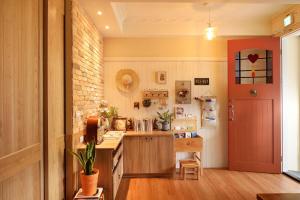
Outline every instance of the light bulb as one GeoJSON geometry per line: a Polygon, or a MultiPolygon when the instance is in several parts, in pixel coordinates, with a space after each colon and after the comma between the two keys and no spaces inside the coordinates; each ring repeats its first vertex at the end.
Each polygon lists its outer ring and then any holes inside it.
{"type": "Polygon", "coordinates": [[[215,31],[214,27],[209,26],[209,27],[205,29],[206,35],[206,39],[209,40],[213,40],[215,37],[215,31]]]}

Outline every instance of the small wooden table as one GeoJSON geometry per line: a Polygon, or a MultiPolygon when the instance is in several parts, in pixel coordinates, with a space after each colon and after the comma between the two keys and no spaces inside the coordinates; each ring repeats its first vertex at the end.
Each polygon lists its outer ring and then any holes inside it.
{"type": "Polygon", "coordinates": [[[198,137],[190,138],[175,138],[174,144],[174,148],[175,152],[188,152],[193,153],[194,160],[195,160],[199,163],[200,169],[200,174],[202,177],[203,173],[203,168],[202,164],[201,155],[200,155],[203,149],[203,138],[200,136],[196,136],[198,137]]]}
{"type": "Polygon", "coordinates": [[[257,200],[300,200],[300,193],[266,193],[264,194],[257,194],[257,200]]]}

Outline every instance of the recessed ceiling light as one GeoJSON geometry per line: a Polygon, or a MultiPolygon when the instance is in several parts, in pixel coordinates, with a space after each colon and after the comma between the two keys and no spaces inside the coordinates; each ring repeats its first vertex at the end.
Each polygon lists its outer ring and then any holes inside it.
{"type": "Polygon", "coordinates": [[[102,12],[101,11],[97,11],[97,15],[100,15],[98,16],[102,15],[102,12]]]}
{"type": "Polygon", "coordinates": [[[107,24],[105,27],[106,30],[110,29],[110,28],[107,24]]]}

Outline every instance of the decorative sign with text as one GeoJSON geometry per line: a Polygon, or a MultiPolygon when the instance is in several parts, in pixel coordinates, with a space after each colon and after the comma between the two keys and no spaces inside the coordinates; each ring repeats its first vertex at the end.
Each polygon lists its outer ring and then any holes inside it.
{"type": "Polygon", "coordinates": [[[194,81],[194,85],[209,85],[209,78],[195,78],[194,81]]]}

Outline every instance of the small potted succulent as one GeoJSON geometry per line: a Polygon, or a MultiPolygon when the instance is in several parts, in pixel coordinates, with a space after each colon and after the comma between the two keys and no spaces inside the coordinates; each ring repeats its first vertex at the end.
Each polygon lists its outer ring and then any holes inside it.
{"type": "Polygon", "coordinates": [[[166,111],[162,113],[157,112],[159,119],[159,120],[162,125],[162,131],[166,131],[170,130],[170,125],[172,114],[171,112],[170,114],[168,109],[167,111],[166,111]]]}
{"type": "Polygon", "coordinates": [[[97,184],[98,180],[99,170],[94,168],[95,156],[96,158],[95,149],[95,142],[93,141],[91,142],[86,144],[86,148],[82,151],[79,151],[78,153],[70,151],[70,153],[77,157],[77,158],[81,165],[82,169],[80,173],[80,177],[82,190],[82,194],[87,196],[91,196],[97,193],[97,184]]]}

